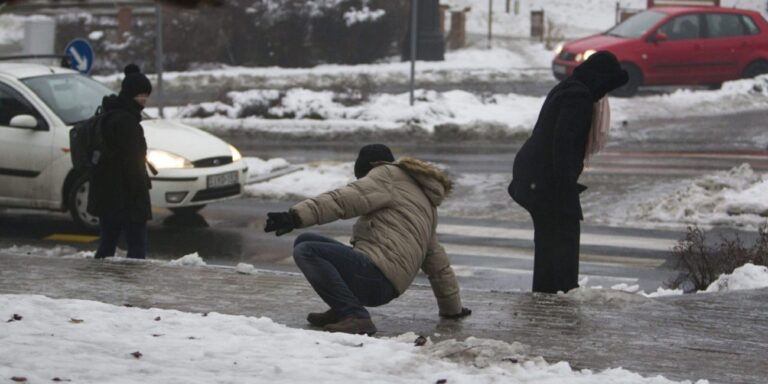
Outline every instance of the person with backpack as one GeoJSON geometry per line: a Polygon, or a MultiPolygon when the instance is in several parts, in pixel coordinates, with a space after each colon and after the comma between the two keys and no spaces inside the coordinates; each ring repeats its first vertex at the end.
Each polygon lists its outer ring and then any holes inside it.
{"type": "Polygon", "coordinates": [[[152,90],[151,82],[140,70],[138,66],[131,64],[126,66],[119,94],[106,96],[102,102],[103,115],[98,124],[100,139],[98,159],[94,163],[90,178],[90,186],[87,209],[89,213],[99,218],[101,239],[95,257],[99,259],[114,256],[120,235],[124,232],[126,237],[128,258],[145,259],[147,249],[147,221],[152,218],[149,190],[151,186],[146,164],[147,146],[142,126],[140,124],[142,117],[141,113],[152,90]]]}
{"type": "Polygon", "coordinates": [[[610,112],[607,94],[628,82],[628,75],[614,55],[605,50],[594,54],[575,69],[573,74],[554,87],[546,97],[537,122],[530,136],[517,153],[513,167],[513,178],[508,188],[509,195],[532,215],[534,230],[534,267],[532,291],[548,293],[566,292],[578,286],[580,234],[580,221],[584,218],[578,195],[587,188],[578,183],[585,161],[602,149],[606,143],[610,126],[610,112]]]}
{"type": "Polygon", "coordinates": [[[316,292],[330,308],[327,312],[311,313],[306,317],[310,324],[331,332],[373,335],[377,330],[364,306],[382,306],[404,293],[411,284],[420,268],[426,273],[438,304],[440,317],[456,319],[470,315],[472,311],[462,306],[458,284],[448,258],[437,237],[437,208],[452,190],[452,182],[441,170],[427,163],[407,157],[396,162],[388,146],[373,144],[361,148],[354,169],[357,181],[343,187],[300,202],[286,212],[269,212],[265,232],[276,232],[277,237],[295,229],[328,223],[339,219],[360,218],[354,226],[350,247],[330,238],[311,233],[303,233],[295,239],[293,253],[295,262],[316,292]]]}

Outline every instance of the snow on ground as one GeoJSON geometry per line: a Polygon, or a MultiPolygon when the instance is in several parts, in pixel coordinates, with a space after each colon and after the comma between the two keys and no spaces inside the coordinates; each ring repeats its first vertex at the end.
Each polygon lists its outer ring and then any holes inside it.
{"type": "MultiPolygon", "coordinates": [[[[414,129],[425,134],[435,134],[437,126],[444,129],[436,133],[452,132],[460,137],[462,132],[471,132],[476,136],[493,138],[522,134],[531,131],[545,98],[512,94],[478,95],[458,90],[443,92],[417,90],[415,106],[409,106],[409,94],[376,94],[364,99],[359,96],[329,91],[315,91],[299,88],[286,91],[262,90],[228,93],[230,103],[214,102],[188,106],[180,109],[176,117],[185,123],[213,132],[241,131],[292,135],[331,136],[342,134],[391,131],[399,134],[414,129]],[[456,131],[445,130],[446,126],[456,131]]],[[[622,122],[643,119],[649,116],[676,118],[688,116],[706,116],[768,109],[768,74],[758,78],[728,82],[719,90],[679,90],[670,94],[635,97],[631,99],[611,98],[611,106],[614,129],[611,134],[614,138],[630,135],[631,131],[622,127],[622,122]]]]}
{"type": "Polygon", "coordinates": [[[654,187],[653,191],[642,191],[628,195],[612,214],[611,220],[634,223],[650,223],[757,226],[768,221],[768,177],[754,172],[750,166],[746,163],[727,171],[722,171],[696,178],[654,187]]]}
{"type": "Polygon", "coordinates": [[[233,105],[221,103],[211,103],[185,108],[180,111],[180,116],[213,115],[208,117],[181,119],[184,123],[212,131],[233,130],[286,132],[286,125],[294,127],[288,132],[320,135],[347,132],[351,129],[363,131],[370,130],[405,129],[409,126],[417,126],[429,133],[433,133],[436,126],[450,124],[478,129],[484,126],[501,126],[509,133],[530,130],[536,120],[543,98],[510,94],[485,97],[458,90],[445,92],[419,90],[416,94],[417,101],[412,108],[409,104],[409,93],[373,95],[369,100],[357,105],[347,105],[335,100],[336,95],[329,91],[313,91],[305,89],[293,89],[288,91],[278,100],[265,100],[265,92],[251,93],[251,99],[238,92],[229,93],[233,105]],[[328,129],[317,131],[317,125],[327,123],[328,129]],[[277,119],[290,119],[290,124],[281,122],[277,119]]]}
{"type": "Polygon", "coordinates": [[[662,377],[645,378],[620,368],[603,371],[575,370],[566,362],[550,364],[539,357],[525,356],[526,346],[472,338],[462,341],[450,340],[418,347],[414,345],[415,333],[385,339],[293,329],[275,323],[269,319],[211,313],[205,315],[169,310],[129,308],[82,300],[56,300],[36,295],[0,295],[0,319],[12,319],[0,327],[0,378],[24,378],[31,383],[57,381],[126,383],[200,383],[223,382],[280,383],[434,383],[444,379],[449,383],[598,383],[648,384],[677,383],[662,377]]]}
{"type": "Polygon", "coordinates": [[[168,262],[169,265],[178,266],[206,266],[207,264],[197,252],[186,255],[178,259],[172,260],[168,262]]]}
{"type": "Polygon", "coordinates": [[[748,263],[736,269],[730,274],[723,274],[704,291],[707,292],[719,292],[743,290],[756,289],[764,288],[768,287],[768,267],[748,263]]]}
{"type": "MultiPolygon", "coordinates": [[[[641,303],[648,299],[669,296],[677,296],[685,294],[682,289],[667,289],[660,286],[656,291],[648,293],[640,290],[638,285],[617,284],[607,289],[601,286],[589,286],[588,277],[579,282],[580,286],[568,292],[565,296],[580,301],[607,303],[641,303]]],[[[725,292],[768,288],[768,267],[749,263],[735,269],[732,273],[720,275],[717,280],[710,284],[706,290],[694,292],[700,294],[704,293],[725,292]]]]}
{"type": "Polygon", "coordinates": [[[246,186],[245,193],[249,196],[253,197],[288,200],[309,198],[345,185],[355,180],[354,175],[354,163],[349,162],[343,163],[322,161],[306,164],[302,170],[261,183],[246,186]]]}
{"type": "MultiPolygon", "coordinates": [[[[364,89],[373,85],[408,84],[410,69],[410,62],[400,62],[398,58],[392,58],[384,62],[371,64],[345,65],[328,64],[309,68],[255,67],[232,67],[223,65],[217,69],[194,70],[181,72],[164,72],[163,79],[166,89],[219,89],[287,89],[299,87],[319,89],[332,87],[364,89]]],[[[420,61],[416,63],[416,75],[420,83],[445,83],[548,78],[552,77],[549,69],[554,53],[540,44],[532,44],[526,41],[515,43],[512,49],[481,49],[469,48],[445,53],[445,61],[420,61]]],[[[118,89],[123,76],[119,73],[106,76],[94,76],[97,80],[118,89]]],[[[154,74],[148,76],[155,83],[154,74]]]]}

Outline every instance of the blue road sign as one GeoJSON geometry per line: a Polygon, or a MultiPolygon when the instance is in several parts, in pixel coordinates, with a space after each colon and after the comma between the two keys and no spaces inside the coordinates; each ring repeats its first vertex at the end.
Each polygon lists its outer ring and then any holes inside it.
{"type": "Polygon", "coordinates": [[[69,59],[71,68],[84,74],[88,74],[93,66],[94,58],[94,52],[90,44],[84,39],[77,38],[68,43],[65,49],[65,54],[69,59]]]}

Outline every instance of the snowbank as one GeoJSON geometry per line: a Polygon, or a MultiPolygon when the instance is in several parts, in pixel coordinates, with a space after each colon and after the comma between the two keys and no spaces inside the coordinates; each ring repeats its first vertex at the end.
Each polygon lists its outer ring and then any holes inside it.
{"type": "Polygon", "coordinates": [[[723,274],[707,288],[705,292],[720,292],[744,290],[765,288],[768,287],[768,267],[756,265],[749,263],[736,269],[730,274],[723,274]]]}
{"type": "MultiPolygon", "coordinates": [[[[286,91],[270,90],[257,90],[228,93],[229,103],[214,102],[191,105],[180,109],[176,117],[185,123],[213,132],[229,132],[268,133],[278,135],[296,135],[331,138],[344,134],[391,133],[397,137],[408,131],[410,138],[415,134],[436,135],[446,139],[462,140],[469,137],[491,139],[524,137],[534,126],[544,98],[512,94],[478,95],[458,90],[443,92],[417,90],[415,106],[409,106],[409,94],[377,94],[366,97],[356,94],[319,91],[298,88],[286,91]]],[[[677,118],[689,116],[708,116],[768,109],[768,74],[755,79],[741,80],[726,83],[721,90],[705,91],[679,90],[670,94],[639,97],[631,99],[611,98],[612,122],[616,128],[610,133],[614,139],[632,134],[627,128],[622,128],[622,122],[643,119],[651,116],[677,118]]]]}
{"type": "MultiPolygon", "coordinates": [[[[60,245],[52,248],[41,248],[28,245],[24,245],[18,246],[14,245],[9,248],[0,249],[0,253],[21,256],[37,256],[52,257],[75,258],[93,258],[96,253],[93,251],[78,251],[74,247],[60,245]]],[[[116,253],[120,256],[125,256],[125,251],[118,249],[116,253]]]]}
{"type": "MultiPolygon", "coordinates": [[[[434,133],[436,126],[449,124],[474,127],[491,126],[501,126],[510,133],[530,130],[536,120],[543,98],[511,94],[507,95],[479,96],[463,91],[440,92],[420,90],[416,93],[416,103],[412,108],[409,104],[409,93],[372,95],[369,100],[353,105],[342,104],[338,99],[345,96],[328,91],[313,91],[305,89],[293,89],[281,94],[276,91],[264,91],[232,92],[228,95],[231,100],[231,105],[218,102],[190,106],[181,110],[178,116],[185,123],[209,130],[243,130],[247,131],[270,130],[270,126],[275,125],[275,119],[291,119],[294,127],[291,131],[295,134],[302,132],[300,122],[308,122],[305,133],[311,133],[318,121],[327,121],[332,129],[324,132],[328,134],[340,131],[347,131],[351,127],[356,130],[381,129],[402,129],[408,126],[417,126],[429,133],[434,133]],[[189,118],[195,116],[204,116],[200,118],[189,118]]],[[[276,126],[273,130],[280,131],[282,127],[276,126]]]]}
{"type": "Polygon", "coordinates": [[[16,319],[0,327],[0,378],[24,377],[31,383],[55,380],[81,382],[182,383],[227,382],[276,383],[434,383],[444,379],[449,383],[579,383],[667,384],[676,382],[660,377],[646,378],[620,368],[603,371],[575,370],[566,362],[549,364],[539,357],[526,356],[523,345],[471,338],[464,341],[451,340],[416,348],[413,333],[392,339],[384,339],[292,329],[267,319],[211,313],[204,315],[168,310],[129,308],[82,300],[55,300],[40,296],[24,295],[0,295],[0,319],[16,319]]]}
{"type": "MultiPolygon", "coordinates": [[[[749,165],[745,163],[728,171],[723,171],[679,183],[675,185],[657,187],[658,191],[650,192],[651,199],[642,199],[640,203],[630,205],[625,214],[628,221],[638,221],[668,223],[683,223],[717,225],[755,226],[765,222],[768,215],[768,178],[754,172],[749,165]]],[[[628,196],[626,201],[638,201],[639,196],[628,196]]]]}

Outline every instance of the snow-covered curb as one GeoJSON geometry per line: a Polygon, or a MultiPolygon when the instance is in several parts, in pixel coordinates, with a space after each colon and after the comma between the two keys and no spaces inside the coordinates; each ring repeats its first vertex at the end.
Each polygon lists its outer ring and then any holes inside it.
{"type": "Polygon", "coordinates": [[[681,223],[703,225],[717,225],[756,226],[768,222],[768,178],[753,171],[746,163],[727,171],[722,171],[669,185],[657,186],[655,191],[649,192],[650,198],[642,198],[638,196],[628,196],[626,201],[639,201],[619,210],[615,215],[617,220],[627,222],[681,223]]]}
{"type": "Polygon", "coordinates": [[[678,383],[661,377],[646,378],[620,368],[603,371],[575,370],[566,362],[550,364],[538,357],[527,357],[523,345],[471,338],[464,341],[450,340],[418,347],[414,345],[415,334],[407,334],[392,340],[294,329],[275,323],[270,319],[209,313],[204,315],[169,310],[128,308],[81,300],[56,300],[34,295],[0,295],[0,319],[10,319],[0,329],[0,378],[25,378],[27,382],[71,381],[76,382],[173,383],[249,382],[254,383],[434,383],[444,379],[449,383],[587,383],[660,384],[678,383]]]}

